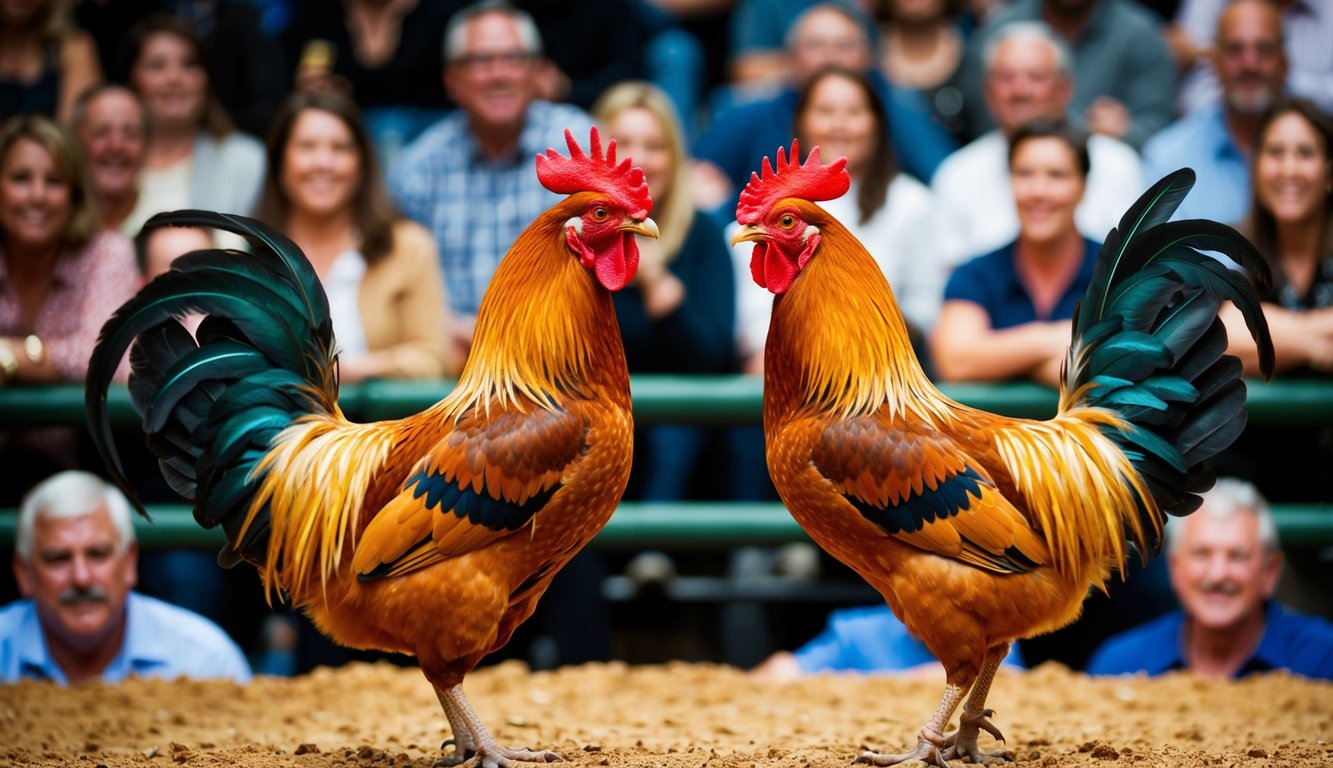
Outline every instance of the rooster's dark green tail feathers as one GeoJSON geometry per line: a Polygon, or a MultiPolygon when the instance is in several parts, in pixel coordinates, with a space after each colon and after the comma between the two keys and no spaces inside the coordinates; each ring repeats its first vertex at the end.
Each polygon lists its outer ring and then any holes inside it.
{"type": "Polygon", "coordinates": [[[1194,183],[1194,172],[1184,168],[1160,180],[1135,203],[1105,240],[1088,290],[1075,313],[1073,339],[1066,363],[1061,411],[1081,406],[1111,409],[1130,425],[1107,433],[1128,455],[1161,510],[1185,515],[1199,504],[1198,493],[1212,485],[1208,461],[1230,445],[1243,429],[1245,389],[1238,360],[1226,354],[1226,332],[1217,312],[1227,300],[1240,310],[1258,346],[1264,373],[1272,371],[1272,344],[1255,285],[1267,286],[1271,278],[1267,263],[1244,237],[1230,227],[1206,220],[1167,221],[1194,183]],[[1208,254],[1224,254],[1235,266],[1208,254]]]}
{"type": "Polygon", "coordinates": [[[273,435],[298,415],[336,410],[334,341],[327,299],[312,267],[294,244],[256,220],[202,211],[182,211],[155,216],[144,227],[195,226],[219,229],[247,237],[255,253],[219,250],[199,251],[177,258],[169,271],[152,281],[105,323],[90,362],[86,388],[86,413],[92,437],[114,478],[143,512],[126,477],[113,440],[107,409],[107,389],[126,350],[130,349],[132,403],[142,416],[147,441],[172,489],[189,499],[207,499],[195,512],[204,524],[227,523],[247,502],[248,473],[273,435]],[[252,402],[242,395],[260,385],[282,385],[276,401],[252,402]],[[193,336],[178,321],[189,313],[206,315],[193,336]]]}

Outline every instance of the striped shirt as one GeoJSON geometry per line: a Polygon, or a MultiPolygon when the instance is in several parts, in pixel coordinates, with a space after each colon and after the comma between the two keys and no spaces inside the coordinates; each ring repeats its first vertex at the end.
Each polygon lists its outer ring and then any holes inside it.
{"type": "Polygon", "coordinates": [[[534,157],[551,146],[568,155],[563,133],[568,127],[581,146],[586,148],[592,119],[576,107],[539,101],[530,105],[517,147],[510,154],[497,159],[486,156],[468,129],[467,114],[459,109],[433,126],[396,157],[388,177],[391,194],[405,215],[430,229],[438,242],[450,307],[457,313],[474,315],[501,258],[530,222],[562,198],[541,186],[536,175],[534,157]]]}

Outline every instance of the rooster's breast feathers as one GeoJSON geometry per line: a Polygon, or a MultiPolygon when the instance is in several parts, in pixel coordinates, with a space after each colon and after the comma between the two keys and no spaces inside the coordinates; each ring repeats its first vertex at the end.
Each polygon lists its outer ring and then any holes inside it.
{"type": "Polygon", "coordinates": [[[402,575],[487,546],[526,526],[546,506],[587,451],[587,420],[565,409],[548,410],[535,407],[525,412],[506,411],[488,416],[479,408],[470,412],[414,466],[400,492],[372,519],[356,548],[353,567],[361,580],[402,575]]]}

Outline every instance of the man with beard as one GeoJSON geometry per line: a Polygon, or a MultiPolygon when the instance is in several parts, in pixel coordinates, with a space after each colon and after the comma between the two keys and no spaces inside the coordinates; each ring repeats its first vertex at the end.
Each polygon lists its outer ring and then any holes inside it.
{"type": "Polygon", "coordinates": [[[1207,218],[1228,223],[1239,222],[1250,206],[1249,167],[1261,115],[1282,92],[1287,71],[1281,17],[1277,9],[1265,0],[1238,0],[1227,7],[1219,18],[1212,65],[1222,88],[1220,101],[1198,108],[1150,139],[1143,149],[1143,178],[1147,184],[1182,166],[1192,167],[1198,176],[1193,192],[1176,211],[1175,219],[1207,218]]]}
{"type": "Polygon", "coordinates": [[[104,227],[133,238],[153,211],[137,205],[139,201],[139,176],[143,167],[149,128],[147,113],[138,95],[129,88],[111,83],[101,83],[84,91],[75,102],[71,116],[71,128],[83,150],[93,184],[97,192],[104,227]]]}
{"type": "Polygon", "coordinates": [[[480,300],[501,258],[528,224],[561,197],[543,188],[532,170],[533,157],[551,147],[564,147],[564,129],[585,137],[593,124],[590,116],[573,106],[542,101],[538,97],[547,69],[539,30],[530,14],[503,2],[487,0],[455,12],[445,30],[443,79],[447,93],[460,107],[431,127],[395,156],[387,178],[392,196],[405,215],[430,229],[437,240],[448,293],[448,305],[456,317],[450,328],[464,357],[468,351],[480,300]]]}
{"type": "Polygon", "coordinates": [[[1205,495],[1202,507],[1188,517],[1172,519],[1168,534],[1168,565],[1173,589],[1183,608],[1106,641],[1094,654],[1086,670],[1093,675],[1110,675],[1143,672],[1153,675],[1183,668],[1204,677],[1228,679],[1277,668],[1314,679],[1333,679],[1333,623],[1289,611],[1272,600],[1283,564],[1276,529],[1266,502],[1253,485],[1225,477],[1205,495]]]}
{"type": "Polygon", "coordinates": [[[224,678],[246,683],[252,674],[239,648],[221,629],[199,615],[132,591],[136,583],[137,548],[129,504],[120,491],[92,474],[66,470],[33,487],[19,508],[13,569],[23,599],[0,609],[0,681],[45,680],[64,685],[93,681],[115,682],[131,676],[171,678],[224,678]]]}

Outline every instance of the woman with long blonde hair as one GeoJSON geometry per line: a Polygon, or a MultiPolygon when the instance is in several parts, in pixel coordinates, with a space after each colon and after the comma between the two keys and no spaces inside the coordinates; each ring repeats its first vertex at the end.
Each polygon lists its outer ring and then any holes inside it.
{"type": "MultiPolygon", "coordinates": [[[[644,82],[625,82],[608,89],[593,107],[593,115],[608,136],[617,140],[617,157],[630,157],[645,173],[661,238],[639,242],[640,266],[631,288],[613,296],[631,373],[715,374],[735,370],[734,325],[735,290],[729,251],[721,227],[696,209],[689,185],[689,154],[674,107],[659,89],[644,82]]],[[[707,432],[694,426],[658,425],[644,430],[640,480],[643,499],[664,500],[682,497],[703,445],[707,432]]]]}

